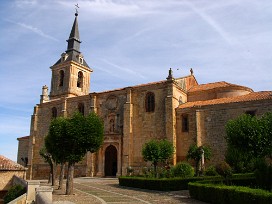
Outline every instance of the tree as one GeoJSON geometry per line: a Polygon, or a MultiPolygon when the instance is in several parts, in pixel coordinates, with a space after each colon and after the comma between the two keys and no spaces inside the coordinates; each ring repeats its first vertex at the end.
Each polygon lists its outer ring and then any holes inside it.
{"type": "Polygon", "coordinates": [[[186,157],[188,161],[190,159],[195,161],[195,166],[197,174],[198,176],[199,172],[199,168],[202,155],[202,151],[204,151],[204,159],[206,160],[210,160],[212,153],[210,148],[206,146],[199,146],[199,147],[195,144],[194,144],[190,146],[186,157]]]}
{"type": "Polygon", "coordinates": [[[144,144],[144,146],[142,150],[142,154],[145,161],[151,161],[154,166],[154,169],[156,175],[157,173],[157,166],[159,162],[165,162],[172,157],[172,156],[174,152],[174,148],[172,144],[167,140],[152,140],[144,144]]]}
{"type": "Polygon", "coordinates": [[[66,142],[65,138],[67,138],[68,119],[61,117],[54,118],[51,122],[48,135],[45,139],[45,146],[47,150],[47,151],[51,153],[51,155],[54,155],[54,159],[56,163],[61,164],[61,170],[59,180],[59,189],[61,189],[63,184],[64,170],[64,168],[66,160],[66,155],[69,154],[69,150],[65,148],[55,148],[58,147],[66,146],[66,142]]]}
{"type": "Polygon", "coordinates": [[[258,158],[271,157],[272,155],[272,113],[268,113],[259,118],[246,114],[242,115],[236,119],[228,121],[226,127],[226,131],[227,135],[226,137],[228,148],[234,148],[243,154],[247,154],[249,156],[253,158],[258,158]]]}
{"type": "Polygon", "coordinates": [[[227,146],[226,161],[238,172],[245,172],[254,170],[256,162],[261,159],[268,157],[272,158],[272,113],[270,112],[265,114],[259,118],[246,114],[242,115],[235,119],[229,121],[226,125],[226,129],[227,137],[226,135],[227,146]]]}
{"type": "Polygon", "coordinates": [[[57,118],[50,123],[49,133],[46,138],[45,143],[48,150],[52,155],[59,162],[68,162],[68,171],[66,187],[66,194],[69,195],[73,193],[73,183],[74,167],[75,163],[80,162],[88,151],[93,153],[97,151],[100,147],[103,141],[103,122],[94,112],[85,117],[80,113],[76,112],[71,118],[57,118]]]}
{"type": "Polygon", "coordinates": [[[52,186],[56,185],[55,184],[56,180],[56,163],[53,159],[51,154],[49,153],[48,152],[45,146],[40,149],[39,153],[46,163],[48,163],[50,167],[50,172],[48,182],[49,184],[51,180],[52,186]]]}

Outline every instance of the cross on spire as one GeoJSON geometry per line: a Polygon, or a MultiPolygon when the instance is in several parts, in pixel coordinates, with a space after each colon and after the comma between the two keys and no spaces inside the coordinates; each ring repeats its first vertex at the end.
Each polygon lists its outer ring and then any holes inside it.
{"type": "Polygon", "coordinates": [[[76,15],[75,13],[76,17],[78,15],[78,11],[79,7],[78,3],[76,4],[75,5],[76,15]]]}

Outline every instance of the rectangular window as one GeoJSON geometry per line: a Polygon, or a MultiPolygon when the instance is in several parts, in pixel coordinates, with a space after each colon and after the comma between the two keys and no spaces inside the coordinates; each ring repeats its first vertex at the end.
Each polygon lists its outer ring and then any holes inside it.
{"type": "Polygon", "coordinates": [[[182,132],[188,132],[189,130],[189,122],[188,115],[182,115],[182,132]]]}
{"type": "Polygon", "coordinates": [[[249,110],[244,113],[252,116],[255,116],[256,114],[256,110],[249,110]]]}

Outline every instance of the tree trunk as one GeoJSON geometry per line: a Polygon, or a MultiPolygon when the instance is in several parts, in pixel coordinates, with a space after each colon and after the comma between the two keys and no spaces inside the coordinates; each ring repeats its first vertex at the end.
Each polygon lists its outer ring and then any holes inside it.
{"type": "Polygon", "coordinates": [[[63,164],[65,163],[61,164],[61,167],[59,179],[59,185],[58,189],[62,189],[63,184],[64,174],[65,164],[63,164]]]}
{"type": "Polygon", "coordinates": [[[56,176],[57,166],[55,162],[52,162],[52,186],[55,186],[56,184],[56,176]]]}
{"type": "Polygon", "coordinates": [[[68,163],[68,172],[67,176],[66,189],[66,195],[72,195],[73,193],[73,184],[74,168],[74,164],[68,163]]]}
{"type": "Polygon", "coordinates": [[[157,164],[159,163],[155,162],[154,163],[154,168],[155,178],[157,178],[158,177],[157,172],[157,164]]]}
{"type": "Polygon", "coordinates": [[[49,163],[50,167],[50,171],[49,175],[48,184],[50,183],[53,184],[53,163],[51,162],[49,163]]]}
{"type": "MultiPolygon", "coordinates": [[[[52,183],[52,175],[51,171],[52,173],[51,169],[49,175],[48,180],[48,184],[51,183],[52,183]]],[[[50,168],[51,168],[51,167],[50,166],[50,168]]]]}

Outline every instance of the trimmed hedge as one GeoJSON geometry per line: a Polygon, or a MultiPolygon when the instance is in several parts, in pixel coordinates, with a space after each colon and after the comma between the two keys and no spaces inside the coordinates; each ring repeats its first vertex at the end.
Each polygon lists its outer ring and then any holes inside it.
{"type": "MultiPolygon", "coordinates": [[[[143,177],[136,177],[122,176],[120,177],[119,178],[119,184],[120,186],[124,186],[145,189],[154,190],[165,191],[188,190],[188,183],[191,182],[208,183],[221,184],[225,183],[221,176],[208,176],[200,177],[182,178],[178,177],[174,178],[164,178],[160,179],[143,177]]],[[[254,176],[254,174],[250,173],[246,174],[234,174],[230,180],[228,182],[233,185],[247,186],[251,186],[255,187],[256,185],[256,180],[254,176]]]]}
{"type": "Polygon", "coordinates": [[[230,186],[222,185],[207,183],[198,183],[200,182],[192,183],[192,182],[188,184],[189,188],[190,196],[195,199],[210,203],[231,204],[272,204],[272,193],[269,192],[264,190],[258,189],[253,189],[248,187],[234,186],[230,186]]]}
{"type": "Polygon", "coordinates": [[[132,187],[137,188],[153,190],[166,191],[187,190],[188,188],[188,184],[189,182],[193,182],[215,178],[220,180],[220,177],[202,177],[182,178],[168,178],[158,179],[154,178],[136,177],[129,177],[121,176],[123,177],[119,177],[119,185],[122,186],[132,187]]]}

